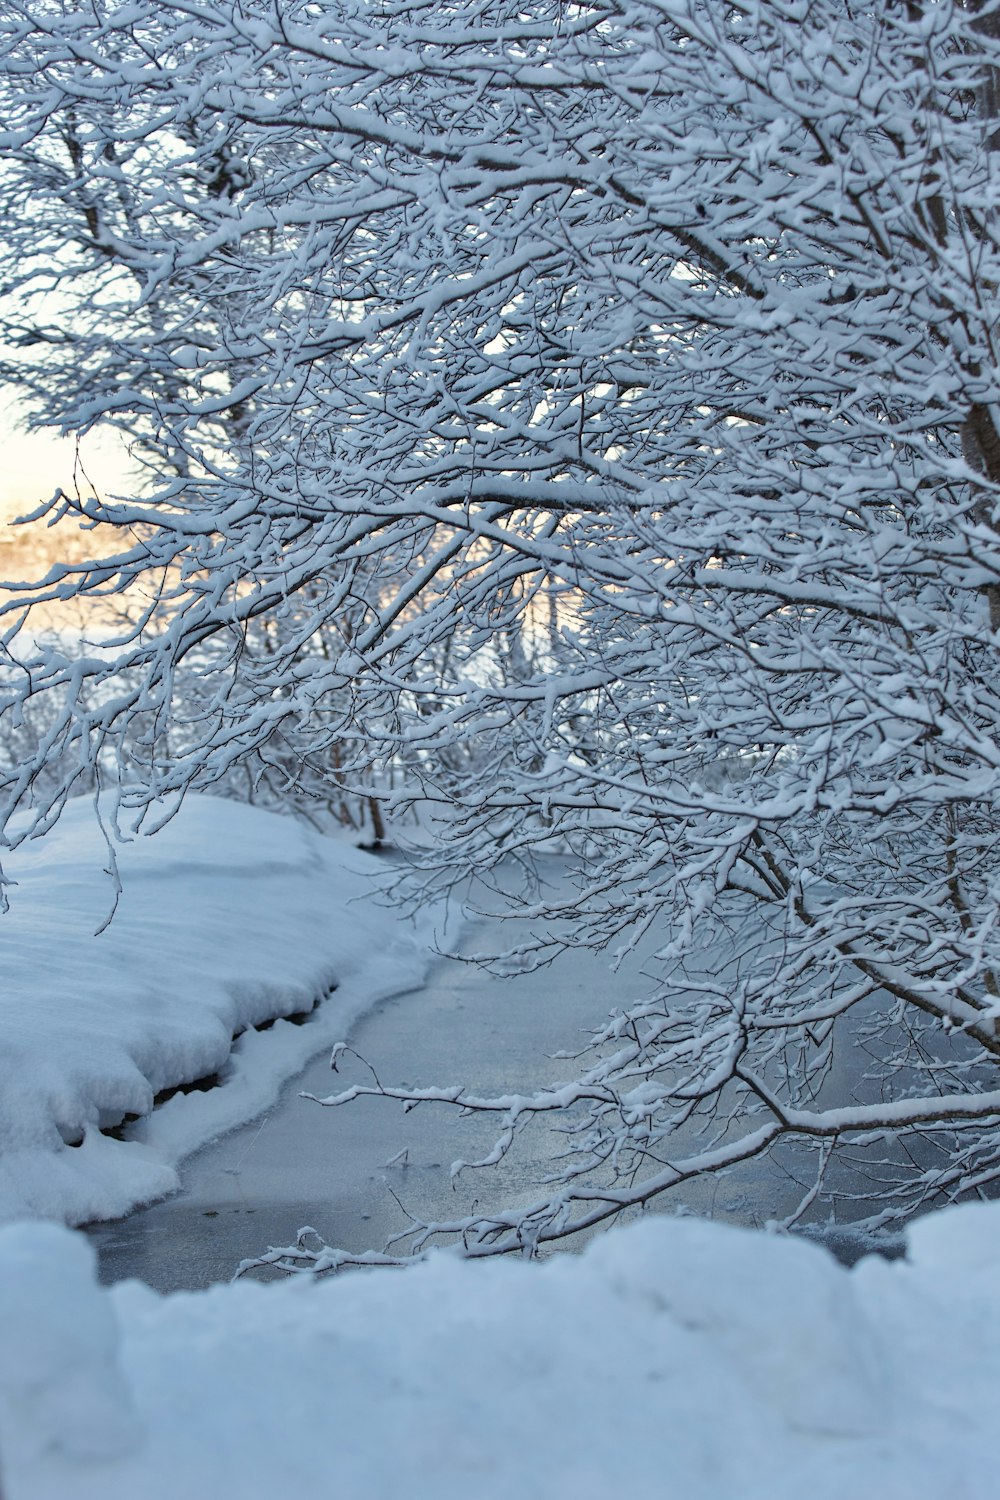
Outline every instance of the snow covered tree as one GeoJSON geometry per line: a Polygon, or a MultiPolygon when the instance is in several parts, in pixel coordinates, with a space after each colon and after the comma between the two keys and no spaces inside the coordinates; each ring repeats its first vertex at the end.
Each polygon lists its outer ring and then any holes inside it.
{"type": "Polygon", "coordinates": [[[16,626],[33,601],[154,586],[156,607],[108,653],[76,660],[26,648],[4,712],[16,716],[27,693],[60,704],[38,756],[63,755],[58,786],[30,758],[3,779],[9,841],[43,829],[89,765],[109,779],[115,748],[140,723],[146,762],[121,776],[120,799],[160,816],[187,787],[213,782],[280,737],[302,764],[336,743],[347,778],[374,764],[406,778],[392,799],[440,811],[426,878],[488,877],[557,838],[576,872],[573,895],[548,905],[525,889],[526,953],[543,962],[557,946],[548,919],[571,919],[575,941],[614,948],[662,934],[650,993],[624,997],[577,1079],[555,1094],[492,1102],[452,1089],[424,1095],[501,1112],[504,1148],[534,1116],[570,1111],[562,1178],[530,1210],[456,1223],[474,1254],[536,1245],[788,1142],[813,1162],[803,1210],[821,1189],[858,1191],[828,1165],[861,1154],[883,1219],[992,1184],[1000,1170],[1000,955],[996,802],[1000,780],[1000,403],[996,346],[998,13],[990,4],[695,0],[363,0],[330,6],[311,0],[111,0],[80,12],[50,0],[13,0],[1,20],[6,372],[32,388],[39,420],[71,430],[110,421],[161,461],[151,493],[81,507],[123,533],[119,555],[15,590],[5,610],[16,626]],[[167,746],[181,664],[212,674],[198,713],[167,746]],[[247,648],[262,618],[276,623],[271,651],[247,648]],[[223,439],[237,409],[241,442],[223,439]]]}
{"type": "MultiPolygon", "coordinates": [[[[193,115],[176,121],[176,134],[120,136],[99,99],[62,110],[47,134],[13,157],[0,189],[11,232],[10,312],[4,330],[11,357],[3,370],[26,394],[43,420],[55,400],[76,403],[76,430],[89,401],[104,409],[109,391],[131,381],[128,363],[105,337],[109,312],[128,318],[133,347],[154,347],[169,325],[182,323],[209,344],[232,338],[245,312],[237,283],[196,264],[158,288],[146,280],[139,244],[150,233],[184,238],[193,223],[210,224],[232,212],[234,201],[248,185],[248,167],[240,155],[235,128],[193,115]],[[81,284],[65,302],[55,292],[68,251],[81,284]],[[164,181],[163,151],[174,168],[173,195],[164,200],[147,190],[150,177],[164,181]],[[22,210],[23,202],[37,199],[43,183],[47,238],[22,210]],[[72,330],[62,326],[72,308],[72,330]]],[[[192,450],[176,417],[183,404],[183,379],[172,361],[155,363],[146,373],[142,418],[130,408],[122,422],[132,457],[147,475],[147,487],[204,477],[204,449],[210,449],[214,464],[230,465],[249,455],[248,431],[254,409],[252,398],[239,384],[246,371],[237,354],[228,363],[216,387],[213,409],[201,413],[198,448],[192,450]]],[[[336,810],[340,820],[362,826],[364,816],[338,784],[339,748],[324,746],[314,734],[307,748],[289,743],[280,726],[215,785],[266,803],[282,800],[307,813],[312,809],[336,810]]],[[[213,646],[194,672],[181,672],[173,696],[185,706],[174,718],[163,752],[169,757],[187,742],[187,728],[205,695],[216,692],[215,664],[233,667],[232,653],[213,646]]],[[[263,613],[249,623],[239,650],[243,664],[272,654],[284,622],[263,613]]],[[[150,588],[124,589],[127,622],[141,617],[150,600],[158,605],[159,577],[150,588]]],[[[297,649],[329,656],[328,628],[321,624],[297,649]]],[[[374,836],[383,837],[381,813],[372,805],[374,836]]],[[[80,492],[69,500],[69,511],[85,514],[80,492]]],[[[104,631],[110,610],[102,603],[104,631]]],[[[42,22],[57,12],[38,12],[42,22]]],[[[130,760],[136,754],[134,725],[130,760]]]]}

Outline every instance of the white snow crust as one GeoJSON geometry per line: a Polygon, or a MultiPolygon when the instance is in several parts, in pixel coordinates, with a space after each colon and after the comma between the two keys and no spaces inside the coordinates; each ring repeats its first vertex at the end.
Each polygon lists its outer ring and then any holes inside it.
{"type": "Polygon", "coordinates": [[[527,1500],[605,1500],[610,1494],[685,1500],[827,1500],[878,1495],[880,1500],[992,1500],[996,1493],[995,1426],[1000,1377],[1000,1206],[978,1205],[942,1212],[914,1225],[905,1261],[864,1260],[848,1272],[813,1244],[686,1218],[650,1218],[541,1265],[517,1261],[469,1262],[443,1251],[407,1271],[229,1286],[162,1297],[136,1281],[103,1290],[95,1283],[92,1250],[83,1237],[54,1224],[25,1223],[0,1230],[0,1434],[6,1500],[213,1500],[222,1494],[257,1500],[326,1493],[376,1500],[518,1496],[527,1500]]]}
{"type": "Polygon", "coordinates": [[[254,1117],[270,1104],[282,1084],[374,1002],[422,983],[429,952],[425,936],[378,902],[375,889],[385,870],[376,858],[283,816],[202,795],[189,797],[175,818],[153,838],[139,837],[116,850],[123,888],[114,920],[97,936],[113,902],[114,884],[100,877],[109,855],[90,801],[71,802],[51,834],[8,858],[12,908],[0,921],[0,1222],[27,1217],[55,1218],[73,1224],[118,1216],[177,1187],[176,1163],[202,1143],[254,1117]],[[152,1112],[156,1093],[218,1073],[223,1087],[175,1095],[152,1112]],[[325,999],[317,1016],[301,1027],[279,1019],[265,1036],[251,1029],[265,1021],[308,1011],[325,999]],[[100,1132],[127,1115],[143,1116],[121,1141],[100,1132]]]}

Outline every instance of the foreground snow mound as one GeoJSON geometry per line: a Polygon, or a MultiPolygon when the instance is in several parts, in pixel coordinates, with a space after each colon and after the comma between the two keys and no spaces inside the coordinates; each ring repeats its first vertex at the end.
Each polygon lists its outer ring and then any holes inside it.
{"type": "Polygon", "coordinates": [[[687,1219],[654,1219],[612,1233],[579,1256],[560,1256],[544,1264],[464,1261],[442,1252],[409,1271],[263,1285],[252,1283],[161,1297],[137,1282],[99,1289],[85,1240],[53,1225],[19,1225],[0,1232],[0,1434],[6,1500],[210,1500],[225,1494],[248,1500],[331,1493],[383,1500],[517,1495],[523,1500],[605,1500],[608,1495],[648,1495],[670,1500],[828,1500],[877,1495],[883,1500],[992,1500],[996,1493],[995,1414],[1000,1388],[1000,1206],[940,1214],[927,1233],[918,1225],[908,1262],[864,1261],[849,1273],[814,1245],[687,1219]]]}
{"type": "Polygon", "coordinates": [[[194,795],[160,834],[124,845],[117,853],[124,888],[113,922],[102,932],[114,889],[100,874],[108,855],[90,801],[70,803],[54,833],[10,858],[8,872],[17,883],[9,913],[0,919],[0,1037],[0,1221],[40,1215],[78,1223],[117,1216],[176,1187],[176,1162],[203,1141],[247,1120],[270,1104],[278,1086],[373,1002],[422,982],[427,944],[376,899],[384,869],[373,857],[276,814],[194,795]],[[149,1116],[157,1092],[218,1074],[226,1087],[175,1097],[118,1141],[100,1132],[129,1116],[149,1116]],[[337,996],[308,1027],[281,1022],[264,1036],[247,1029],[266,1021],[311,1010],[337,984],[337,996]]]}

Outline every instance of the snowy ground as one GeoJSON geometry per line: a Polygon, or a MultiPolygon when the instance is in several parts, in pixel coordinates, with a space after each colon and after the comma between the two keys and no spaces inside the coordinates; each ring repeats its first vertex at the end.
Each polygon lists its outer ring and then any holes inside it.
{"type": "Polygon", "coordinates": [[[444,1252],[409,1270],[263,1285],[248,1283],[162,1297],[135,1281],[99,1289],[86,1240],[53,1224],[22,1224],[0,1231],[0,1432],[5,1500],[210,1500],[227,1495],[256,1500],[332,1493],[375,1500],[521,1497],[525,1500],[604,1500],[609,1494],[683,1500],[840,1500],[992,1500],[997,1492],[995,1435],[1000,1373],[1000,1206],[974,1206],[940,1213],[912,1227],[908,1261],[865,1260],[849,1273],[811,1244],[694,1220],[654,1218],[599,1238],[582,1256],[559,1256],[544,1264],[463,1262],[444,1252]]]}
{"type": "Polygon", "coordinates": [[[372,899],[384,868],[371,856],[268,812],[201,796],[189,798],[179,815],[155,838],[136,840],[118,850],[124,889],[113,923],[97,936],[113,898],[113,885],[101,872],[108,857],[89,801],[71,802],[53,834],[9,858],[11,910],[0,922],[3,989],[0,1000],[0,1222],[39,1215],[76,1223],[115,1216],[177,1187],[176,1163],[203,1142],[261,1113],[287,1079],[377,1000],[420,984],[427,968],[427,938],[372,899]],[[227,1086],[175,1097],[153,1110],[154,1096],[163,1091],[218,1073],[227,1086]],[[280,1021],[264,1034],[252,1029],[269,1019],[308,1012],[335,986],[336,993],[307,1027],[280,1021]],[[100,1131],[134,1114],[148,1118],[122,1142],[100,1131]]]}

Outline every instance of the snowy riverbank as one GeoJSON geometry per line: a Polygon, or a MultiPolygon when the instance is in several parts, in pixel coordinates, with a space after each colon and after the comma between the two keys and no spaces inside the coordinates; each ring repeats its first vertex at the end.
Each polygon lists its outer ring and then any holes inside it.
{"type": "Polygon", "coordinates": [[[0,942],[4,979],[0,1012],[0,1221],[40,1216],[76,1223],[117,1216],[175,1188],[177,1163],[201,1143],[257,1115],[311,1056],[342,1036],[353,1019],[378,1000],[421,984],[427,966],[427,938],[373,899],[385,867],[347,842],[321,836],[288,818],[204,796],[191,796],[175,819],[153,839],[138,839],[117,849],[124,889],[112,924],[95,936],[108,914],[115,887],[100,873],[108,858],[89,799],[70,803],[52,834],[7,859],[12,909],[0,921],[0,942]],[[216,1074],[226,1086],[174,1096],[153,1110],[155,1095],[216,1074]],[[305,1027],[279,1020],[264,1036],[252,1029],[267,1021],[311,1011],[336,985],[336,994],[305,1027]],[[143,1117],[122,1141],[101,1132],[128,1116],[143,1117]]]}
{"type": "Polygon", "coordinates": [[[893,1500],[991,1500],[996,1493],[995,1412],[1000,1380],[1000,1207],[979,1205],[933,1215],[912,1227],[907,1261],[865,1260],[848,1273],[815,1245],[687,1219],[651,1219],[602,1237],[581,1256],[558,1256],[542,1266],[516,1262],[469,1263],[443,1252],[411,1270],[264,1285],[247,1283],[161,1297],[135,1281],[99,1289],[86,1240],[55,1225],[24,1224],[0,1232],[0,1435],[5,1500],[205,1500],[222,1495],[261,1500],[327,1492],[383,1500],[519,1495],[524,1500],[602,1500],[610,1494],[684,1500],[841,1500],[851,1495],[893,1500]]]}

